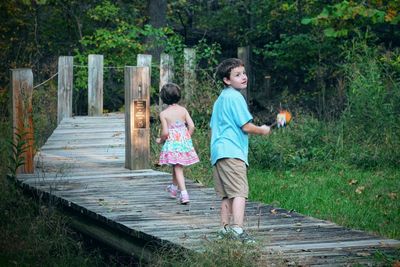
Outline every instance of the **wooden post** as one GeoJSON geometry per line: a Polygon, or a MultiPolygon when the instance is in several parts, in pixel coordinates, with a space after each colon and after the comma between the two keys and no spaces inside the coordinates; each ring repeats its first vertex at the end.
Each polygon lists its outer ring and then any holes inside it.
{"type": "MultiPolygon", "coordinates": [[[[22,147],[23,152],[21,155],[23,158],[23,165],[17,169],[17,173],[34,173],[34,165],[33,161],[34,155],[34,141],[33,118],[32,100],[33,88],[33,74],[31,69],[24,68],[26,69],[12,69],[12,99],[13,133],[13,141],[16,146],[22,142],[26,143],[22,147]],[[21,136],[19,139],[17,135],[21,136]]],[[[22,151],[14,151],[17,155],[22,151]]]]}
{"type": "Polygon", "coordinates": [[[151,69],[152,59],[152,55],[146,54],[138,54],[137,57],[137,67],[148,67],[149,69],[149,76],[150,78],[149,83],[151,86],[151,69]]]}
{"type": "Polygon", "coordinates": [[[149,67],[149,74],[151,78],[151,71],[152,55],[144,54],[138,54],[137,57],[137,66],[140,67],[149,67]]]}
{"type": "Polygon", "coordinates": [[[250,93],[252,85],[252,72],[250,62],[250,46],[245,46],[247,47],[239,47],[237,52],[238,54],[238,58],[240,59],[244,62],[246,71],[248,78],[248,84],[246,90],[243,90],[241,91],[245,98],[248,103],[250,99],[250,93]]]}
{"type": "Polygon", "coordinates": [[[73,85],[73,56],[60,56],[58,62],[58,94],[57,123],[59,124],[62,120],[64,118],[72,117],[72,107],[73,85]]]}
{"type": "Polygon", "coordinates": [[[125,141],[125,168],[132,170],[145,169],[149,169],[150,155],[150,71],[149,67],[145,67],[125,66],[124,76],[125,82],[125,141]]]}
{"type": "Polygon", "coordinates": [[[92,55],[94,54],[88,56],[88,72],[89,70],[88,77],[88,116],[99,116],[103,114],[103,55],[92,55]]]}
{"type": "Polygon", "coordinates": [[[184,83],[185,101],[188,103],[191,99],[194,93],[194,89],[196,80],[195,67],[195,62],[196,54],[195,49],[189,48],[184,48],[184,83]]]}
{"type": "MultiPolygon", "coordinates": [[[[159,91],[161,91],[162,86],[168,83],[173,81],[174,74],[173,69],[174,61],[173,57],[168,54],[162,53],[160,57],[160,74],[159,91]]],[[[159,106],[161,112],[163,103],[161,97],[159,97],[159,106]]]]}

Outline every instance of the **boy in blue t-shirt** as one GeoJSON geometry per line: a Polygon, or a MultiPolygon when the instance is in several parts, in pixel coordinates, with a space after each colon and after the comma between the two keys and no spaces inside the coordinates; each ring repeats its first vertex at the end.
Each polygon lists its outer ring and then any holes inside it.
{"type": "Polygon", "coordinates": [[[248,81],[243,62],[239,59],[233,58],[225,60],[218,65],[216,73],[217,79],[221,79],[225,86],[220,95],[214,104],[210,123],[211,131],[211,162],[213,166],[214,187],[216,192],[222,199],[220,212],[222,229],[218,233],[223,236],[229,236],[246,243],[255,242],[243,229],[244,214],[246,201],[248,197],[247,166],[248,166],[248,134],[255,134],[266,135],[271,133],[270,127],[266,125],[256,126],[251,122],[253,118],[248,109],[247,104],[240,90],[246,89],[248,81]]]}

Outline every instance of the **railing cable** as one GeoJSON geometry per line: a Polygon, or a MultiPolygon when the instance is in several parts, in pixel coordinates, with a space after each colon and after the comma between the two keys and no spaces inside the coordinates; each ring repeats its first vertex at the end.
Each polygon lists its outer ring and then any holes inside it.
{"type": "Polygon", "coordinates": [[[57,73],[59,72],[56,73],[50,77],[50,78],[43,82],[33,87],[33,89],[34,89],[46,83],[52,79],[59,74],[57,73]]]}

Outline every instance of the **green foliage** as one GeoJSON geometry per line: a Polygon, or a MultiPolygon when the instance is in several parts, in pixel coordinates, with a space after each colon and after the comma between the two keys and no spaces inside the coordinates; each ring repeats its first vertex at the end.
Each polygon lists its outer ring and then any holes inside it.
{"type": "MultiPolygon", "coordinates": [[[[307,34],[298,34],[296,35],[281,35],[281,39],[274,42],[269,42],[261,49],[256,49],[255,52],[269,61],[270,66],[269,71],[273,77],[279,76],[279,78],[275,78],[276,82],[286,84],[291,94],[298,92],[302,89],[307,89],[308,92],[322,88],[315,88],[315,82],[318,78],[320,66],[330,66],[325,75],[332,73],[335,65],[332,61],[333,54],[337,54],[335,50],[335,43],[328,40],[323,42],[318,36],[307,34]],[[322,53],[323,50],[327,52],[322,53]]],[[[279,86],[277,83],[275,86],[279,86]]]]}
{"type": "Polygon", "coordinates": [[[249,157],[251,166],[255,166],[256,168],[282,170],[296,168],[307,168],[317,162],[328,162],[335,158],[337,148],[334,141],[334,136],[331,125],[326,124],[308,115],[297,113],[290,124],[285,128],[275,128],[270,136],[252,136],[250,139],[250,150],[249,157]]]}
{"type": "Polygon", "coordinates": [[[34,89],[33,92],[32,102],[33,112],[34,140],[35,150],[37,150],[44,145],[44,144],[53,132],[57,125],[57,86],[55,80],[52,80],[47,83],[41,86],[34,89]]]}
{"type": "MultiPolygon", "coordinates": [[[[222,52],[221,51],[221,47],[219,43],[211,43],[207,42],[207,40],[203,38],[193,47],[196,51],[196,58],[197,64],[203,71],[207,71],[209,74],[213,74],[214,70],[215,72],[215,68],[219,63],[218,58],[219,58],[222,52]]],[[[209,78],[211,77],[213,76],[209,76],[209,78]]]]}
{"type": "Polygon", "coordinates": [[[400,14],[397,14],[400,4],[396,1],[387,1],[389,5],[383,5],[381,1],[371,1],[367,4],[363,3],[359,3],[352,1],[342,1],[333,5],[329,5],[323,8],[322,12],[315,17],[302,19],[302,23],[306,25],[308,24],[319,25],[325,28],[324,32],[327,37],[346,37],[350,32],[359,31],[363,27],[376,24],[381,24],[386,23],[394,25],[398,24],[400,20],[400,14]]]}
{"type": "MultiPolygon", "coordinates": [[[[365,41],[350,43],[347,50],[348,64],[343,66],[348,78],[348,98],[349,106],[343,114],[342,120],[343,126],[344,142],[353,149],[350,156],[353,162],[364,167],[382,165],[397,166],[400,162],[400,152],[399,154],[400,142],[398,136],[400,136],[400,120],[398,115],[400,110],[400,83],[398,74],[393,72],[393,67],[396,68],[396,60],[392,64],[387,62],[393,62],[388,58],[383,60],[378,50],[367,45],[365,41]]],[[[395,60],[398,56],[398,52],[393,57],[395,60]]]]}
{"type": "Polygon", "coordinates": [[[397,52],[386,55],[385,51],[382,53],[364,43],[352,42],[345,59],[350,63],[345,65],[345,74],[347,79],[348,105],[340,120],[331,122],[322,122],[300,112],[295,114],[293,122],[286,129],[277,129],[268,138],[257,136],[250,138],[250,155],[251,164],[255,164],[257,168],[286,169],[302,167],[308,168],[316,163],[340,161],[366,168],[385,166],[397,166],[400,161],[400,144],[399,140],[400,132],[399,124],[400,98],[399,76],[396,70],[398,56],[397,52]]]}
{"type": "Polygon", "coordinates": [[[14,180],[16,177],[17,172],[18,168],[24,165],[25,161],[24,153],[29,149],[29,147],[26,139],[28,134],[25,132],[20,132],[19,134],[17,130],[17,132],[13,134],[15,135],[15,140],[9,142],[9,148],[10,146],[9,152],[10,156],[9,161],[10,162],[8,167],[9,171],[9,177],[10,177],[14,180]]]}
{"type": "MultiPolygon", "coordinates": [[[[123,70],[124,66],[132,66],[136,65],[136,58],[138,54],[144,53],[155,46],[161,45],[165,47],[167,52],[174,52],[182,50],[179,38],[168,28],[162,28],[158,29],[154,28],[149,25],[142,27],[126,19],[116,4],[113,4],[108,1],[104,1],[97,6],[89,10],[90,18],[94,20],[102,23],[102,27],[98,27],[93,33],[83,36],[80,42],[84,49],[76,49],[74,59],[80,67],[75,71],[74,92],[77,97],[74,100],[76,109],[76,113],[81,114],[86,112],[87,86],[87,69],[82,66],[87,66],[87,59],[89,54],[99,54],[104,55],[104,108],[109,111],[119,111],[124,104],[124,97],[123,70]],[[143,44],[145,39],[150,37],[155,40],[147,46],[143,44]]],[[[158,71],[154,70],[151,75],[157,75],[158,71]]],[[[155,94],[157,90],[152,89],[152,94],[155,94]]]]}
{"type": "Polygon", "coordinates": [[[97,6],[93,9],[89,10],[88,15],[90,18],[96,21],[101,21],[105,22],[110,21],[114,21],[118,14],[120,9],[109,1],[104,1],[101,3],[102,4],[97,6]]]}

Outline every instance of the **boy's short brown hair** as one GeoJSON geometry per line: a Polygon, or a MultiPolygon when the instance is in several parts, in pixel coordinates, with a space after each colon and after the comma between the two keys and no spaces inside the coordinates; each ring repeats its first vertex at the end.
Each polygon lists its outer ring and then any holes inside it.
{"type": "Polygon", "coordinates": [[[161,89],[160,96],[163,102],[164,103],[168,105],[174,104],[179,102],[181,98],[181,90],[179,86],[177,84],[173,83],[166,83],[161,89]]]}
{"type": "Polygon", "coordinates": [[[224,78],[228,78],[229,79],[231,71],[233,68],[244,66],[244,65],[243,61],[237,58],[230,58],[223,61],[217,66],[216,71],[216,77],[217,79],[222,81],[226,85],[224,81],[223,80],[224,78]]]}

